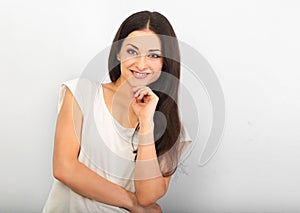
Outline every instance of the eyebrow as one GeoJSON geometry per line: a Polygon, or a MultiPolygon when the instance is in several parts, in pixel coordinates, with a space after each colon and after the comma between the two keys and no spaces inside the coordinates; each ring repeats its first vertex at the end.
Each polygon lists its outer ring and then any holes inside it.
{"type": "MultiPolygon", "coordinates": [[[[129,43],[130,44],[125,45],[127,46],[131,46],[138,50],[140,49],[138,47],[134,45],[129,43]]],[[[149,52],[160,51],[162,50],[159,49],[150,49],[149,52]]]]}

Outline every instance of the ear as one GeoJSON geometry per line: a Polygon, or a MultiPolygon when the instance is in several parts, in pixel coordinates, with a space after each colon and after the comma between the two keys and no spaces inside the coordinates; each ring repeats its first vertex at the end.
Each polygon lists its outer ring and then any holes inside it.
{"type": "Polygon", "coordinates": [[[117,60],[120,61],[120,54],[118,52],[117,56],[117,60]]]}

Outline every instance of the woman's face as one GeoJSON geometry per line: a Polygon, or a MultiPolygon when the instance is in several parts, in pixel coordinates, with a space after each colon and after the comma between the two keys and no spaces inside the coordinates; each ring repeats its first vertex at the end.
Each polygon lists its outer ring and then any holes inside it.
{"type": "Polygon", "coordinates": [[[161,42],[158,36],[153,31],[149,30],[138,30],[130,33],[124,40],[121,47],[120,51],[117,56],[120,62],[121,74],[120,78],[123,80],[127,80],[131,86],[146,86],[155,81],[159,78],[163,64],[162,52],[161,47],[161,42]]]}

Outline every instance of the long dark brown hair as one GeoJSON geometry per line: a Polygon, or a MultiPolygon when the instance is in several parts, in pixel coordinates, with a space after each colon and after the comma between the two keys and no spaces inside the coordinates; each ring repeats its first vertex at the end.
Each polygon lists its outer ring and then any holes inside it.
{"type": "MultiPolygon", "coordinates": [[[[108,64],[110,80],[114,83],[121,75],[120,65],[117,56],[121,48],[123,40],[132,32],[138,30],[148,29],[156,33],[159,37],[161,41],[162,49],[163,63],[162,72],[158,80],[153,83],[148,85],[159,98],[156,110],[163,114],[166,120],[167,126],[164,127],[165,122],[162,122],[162,116],[154,116],[154,136],[157,156],[160,156],[173,150],[179,137],[181,128],[178,105],[178,91],[180,75],[180,55],[178,42],[172,26],[165,16],[157,12],[142,11],[133,14],[126,19],[121,25],[116,34],[110,51],[108,64]],[[162,133],[162,129],[165,131],[162,133]],[[172,78],[169,77],[171,74],[172,78]]],[[[177,167],[178,159],[177,154],[168,155],[168,160],[172,165],[167,166],[168,168],[161,172],[166,176],[173,174],[173,173],[177,167]]]]}

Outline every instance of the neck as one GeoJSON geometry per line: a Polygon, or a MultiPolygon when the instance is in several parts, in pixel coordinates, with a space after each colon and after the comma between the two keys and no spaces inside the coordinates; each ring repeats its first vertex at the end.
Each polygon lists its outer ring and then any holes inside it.
{"type": "Polygon", "coordinates": [[[128,81],[123,79],[120,77],[114,84],[114,86],[115,94],[124,100],[126,100],[131,101],[133,97],[132,87],[128,82],[128,81]]]}
{"type": "Polygon", "coordinates": [[[125,117],[125,121],[123,121],[123,126],[125,126],[136,127],[138,120],[131,106],[131,102],[134,96],[133,94],[132,87],[128,82],[127,80],[121,79],[121,76],[117,81],[113,83],[114,87],[114,100],[116,100],[116,104],[115,106],[117,110],[117,112],[120,112],[120,117],[125,117]],[[123,108],[118,108],[119,105],[119,107],[121,106],[123,108]],[[125,112],[124,109],[128,109],[125,112]]]}

